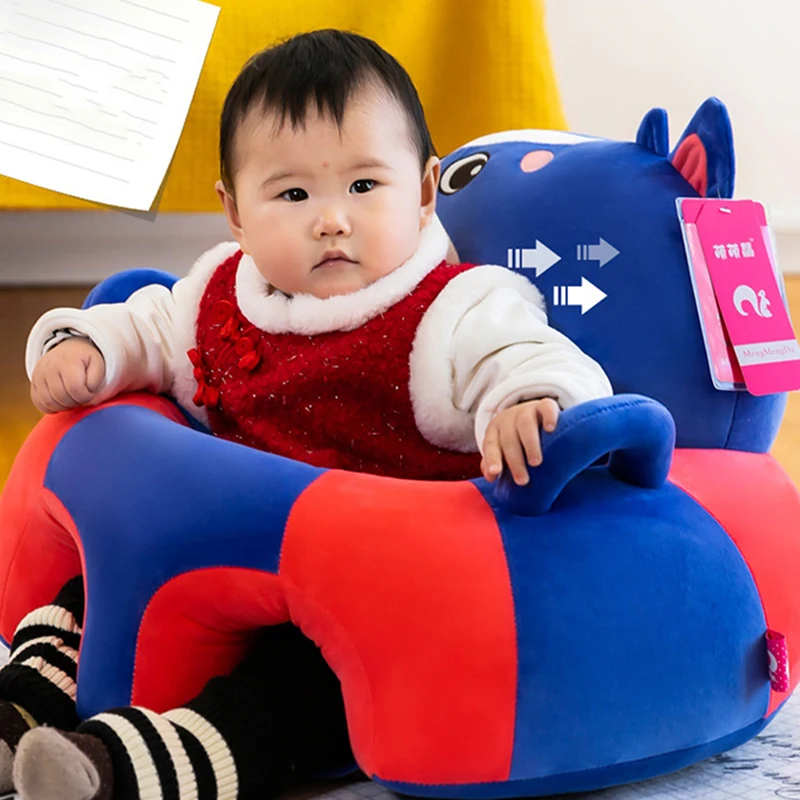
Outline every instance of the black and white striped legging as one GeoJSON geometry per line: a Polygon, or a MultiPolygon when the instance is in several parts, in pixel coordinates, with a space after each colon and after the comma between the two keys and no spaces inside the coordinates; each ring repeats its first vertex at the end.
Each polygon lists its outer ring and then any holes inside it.
{"type": "Polygon", "coordinates": [[[83,613],[83,587],[79,579],[65,586],[54,603],[25,617],[13,639],[11,659],[0,671],[0,697],[26,708],[37,722],[96,736],[106,744],[114,767],[114,800],[264,800],[296,780],[349,767],[352,762],[340,684],[315,645],[291,624],[263,629],[246,658],[229,676],[212,679],[197,698],[180,708],[161,714],[137,707],[116,708],[78,724],[75,706],[75,676],[83,613]]]}
{"type": "Polygon", "coordinates": [[[65,730],[73,730],[79,721],[75,707],[77,664],[84,612],[84,597],[82,579],[78,577],[68,582],[61,590],[53,603],[35,610],[22,619],[14,635],[7,664],[0,669],[0,698],[13,702],[25,709],[38,724],[45,724],[65,730]]]}

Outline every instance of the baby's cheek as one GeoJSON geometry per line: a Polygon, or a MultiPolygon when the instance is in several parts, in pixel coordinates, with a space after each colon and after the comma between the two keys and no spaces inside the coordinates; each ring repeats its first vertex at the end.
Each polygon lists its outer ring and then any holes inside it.
{"type": "Polygon", "coordinates": [[[381,243],[376,245],[376,256],[373,263],[381,265],[383,274],[387,274],[399,268],[413,256],[418,249],[419,237],[418,232],[394,230],[386,235],[381,243]]]}
{"type": "Polygon", "coordinates": [[[255,229],[250,237],[254,244],[254,250],[273,260],[283,260],[301,240],[299,233],[287,220],[281,219],[281,215],[271,214],[266,214],[256,221],[255,229]]]}
{"type": "Polygon", "coordinates": [[[287,258],[288,254],[279,240],[261,240],[253,250],[251,254],[256,266],[263,277],[271,284],[280,288],[288,290],[287,279],[292,275],[291,261],[287,258]]]}
{"type": "Polygon", "coordinates": [[[381,262],[393,264],[395,268],[406,262],[418,249],[421,235],[419,213],[414,214],[405,209],[399,210],[383,226],[383,232],[376,246],[380,248],[382,256],[381,262]]]}

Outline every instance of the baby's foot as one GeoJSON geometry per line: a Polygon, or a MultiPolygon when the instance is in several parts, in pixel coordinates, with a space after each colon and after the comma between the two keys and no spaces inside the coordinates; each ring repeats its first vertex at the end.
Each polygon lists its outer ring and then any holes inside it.
{"type": "Polygon", "coordinates": [[[13,768],[14,784],[22,800],[111,800],[113,792],[113,770],[110,756],[101,739],[86,734],[64,733],[52,728],[38,727],[24,735],[19,744],[13,768]]]}
{"type": "Polygon", "coordinates": [[[4,700],[0,700],[0,793],[8,793],[13,791],[12,767],[13,767],[14,754],[23,735],[37,725],[32,717],[21,707],[4,700]]]}

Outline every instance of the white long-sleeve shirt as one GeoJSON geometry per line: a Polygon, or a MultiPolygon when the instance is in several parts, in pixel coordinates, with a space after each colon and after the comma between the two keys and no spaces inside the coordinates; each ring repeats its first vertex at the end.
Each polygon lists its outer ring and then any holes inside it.
{"type": "MultiPolygon", "coordinates": [[[[558,331],[548,325],[542,296],[526,278],[497,265],[469,269],[451,280],[427,309],[417,330],[410,358],[410,392],[416,425],[425,439],[436,446],[468,453],[480,450],[489,421],[499,412],[522,401],[553,396],[562,409],[613,393],[603,369],[558,331]]],[[[38,320],[29,337],[25,360],[28,376],[46,350],[60,339],[59,330],[88,337],[100,350],[106,362],[106,377],[93,403],[100,403],[124,391],[145,390],[171,394],[188,411],[208,425],[207,413],[191,402],[197,387],[186,352],[195,346],[198,310],[208,282],[218,267],[239,249],[235,243],[224,243],[203,254],[186,277],[176,282],[172,290],[154,284],[138,291],[124,303],[95,306],[85,310],[61,308],[50,311],[38,320]]],[[[249,256],[242,256],[236,276],[236,299],[244,316],[256,327],[271,333],[288,332],[310,335],[336,330],[354,330],[405,297],[444,259],[449,242],[440,222],[436,219],[423,232],[417,253],[395,271],[359,291],[322,300],[308,295],[286,296],[271,289],[249,256]]]]}

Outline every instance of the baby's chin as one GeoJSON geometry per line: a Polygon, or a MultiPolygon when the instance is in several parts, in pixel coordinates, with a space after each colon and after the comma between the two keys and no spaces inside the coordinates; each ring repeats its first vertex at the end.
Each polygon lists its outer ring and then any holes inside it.
{"type": "Polygon", "coordinates": [[[343,296],[355,293],[369,284],[363,281],[359,282],[351,282],[331,282],[332,285],[326,286],[316,286],[307,290],[306,293],[323,300],[338,296],[343,296]]]}
{"type": "Polygon", "coordinates": [[[304,292],[320,299],[328,299],[332,297],[351,294],[364,288],[380,278],[369,276],[356,272],[329,274],[317,276],[309,282],[304,292]]]}

